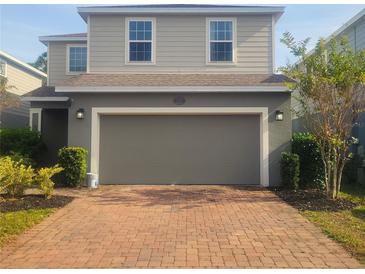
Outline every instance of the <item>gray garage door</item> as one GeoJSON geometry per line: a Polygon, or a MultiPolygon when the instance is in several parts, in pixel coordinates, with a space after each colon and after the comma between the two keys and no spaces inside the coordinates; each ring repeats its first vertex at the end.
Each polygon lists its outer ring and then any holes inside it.
{"type": "Polygon", "coordinates": [[[100,184],[241,184],[254,185],[260,183],[260,172],[259,153],[260,149],[259,132],[259,115],[191,116],[126,116],[110,115],[101,117],[100,124],[100,184]]]}

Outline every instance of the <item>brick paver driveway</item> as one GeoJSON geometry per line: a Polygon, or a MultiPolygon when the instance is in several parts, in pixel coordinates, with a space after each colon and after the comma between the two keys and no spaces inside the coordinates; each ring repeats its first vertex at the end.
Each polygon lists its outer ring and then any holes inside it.
{"type": "Polygon", "coordinates": [[[119,267],[235,267],[353,267],[361,267],[358,262],[354,259],[337,244],[321,233],[319,229],[307,221],[294,209],[286,204],[269,191],[250,188],[245,189],[233,187],[213,186],[105,186],[98,190],[81,194],[73,202],[18,238],[16,242],[1,251],[0,260],[0,267],[32,268],[119,267]]]}

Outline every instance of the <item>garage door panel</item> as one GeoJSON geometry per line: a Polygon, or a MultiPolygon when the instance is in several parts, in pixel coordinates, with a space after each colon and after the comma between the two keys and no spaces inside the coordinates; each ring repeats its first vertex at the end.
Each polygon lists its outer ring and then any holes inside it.
{"type": "Polygon", "coordinates": [[[192,116],[114,116],[101,116],[100,125],[100,183],[105,184],[259,184],[260,179],[259,164],[259,115],[192,116]]]}

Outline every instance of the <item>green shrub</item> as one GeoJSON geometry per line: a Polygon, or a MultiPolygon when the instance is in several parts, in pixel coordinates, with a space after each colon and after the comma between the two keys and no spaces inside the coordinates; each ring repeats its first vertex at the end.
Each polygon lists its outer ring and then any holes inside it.
{"type": "Polygon", "coordinates": [[[4,192],[8,195],[12,197],[19,197],[23,195],[26,188],[31,186],[33,182],[34,175],[34,171],[31,166],[27,166],[19,162],[14,161],[8,156],[0,158],[0,192],[4,192]]]}
{"type": "Polygon", "coordinates": [[[322,189],[324,186],[324,168],[318,144],[314,135],[310,133],[294,133],[292,140],[292,152],[298,155],[300,160],[300,176],[299,187],[303,189],[311,188],[315,188],[322,189]]]}
{"type": "Polygon", "coordinates": [[[64,169],[56,165],[55,166],[47,168],[42,168],[38,170],[36,177],[36,182],[38,183],[40,190],[44,195],[46,199],[48,199],[52,196],[54,189],[54,185],[55,185],[51,178],[56,174],[61,172],[64,169]]]}
{"type": "Polygon", "coordinates": [[[299,157],[297,154],[284,152],[281,155],[281,173],[282,183],[283,187],[290,189],[296,189],[298,188],[299,180],[299,176],[300,164],[299,157]]]}
{"type": "Polygon", "coordinates": [[[59,150],[58,154],[59,160],[59,164],[63,169],[61,176],[64,185],[69,186],[75,187],[76,186],[80,186],[84,180],[86,176],[87,160],[87,152],[84,148],[80,147],[64,147],[59,150]]]}
{"type": "Polygon", "coordinates": [[[14,161],[17,162],[19,162],[25,165],[26,166],[30,166],[34,167],[35,165],[35,164],[34,160],[26,156],[24,156],[19,153],[14,152],[10,152],[8,156],[14,161]]]}
{"type": "Polygon", "coordinates": [[[11,129],[5,128],[7,129],[0,129],[0,155],[20,154],[24,157],[32,159],[37,162],[40,159],[41,155],[45,150],[45,146],[41,139],[40,133],[36,131],[33,131],[27,128],[11,129]]]}

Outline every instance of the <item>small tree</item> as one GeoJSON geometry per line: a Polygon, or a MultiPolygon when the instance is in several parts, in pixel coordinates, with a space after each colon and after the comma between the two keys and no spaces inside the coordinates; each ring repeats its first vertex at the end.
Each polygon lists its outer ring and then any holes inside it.
{"type": "Polygon", "coordinates": [[[19,106],[20,102],[18,96],[15,95],[9,92],[11,89],[15,89],[17,87],[8,84],[8,80],[6,77],[2,76],[0,76],[0,112],[5,109],[8,108],[15,107],[19,106]]]}
{"type": "Polygon", "coordinates": [[[351,134],[352,128],[360,113],[365,110],[365,51],[357,52],[351,48],[346,38],[340,40],[332,39],[327,46],[321,38],[317,44],[313,53],[309,55],[306,54],[308,39],[296,43],[291,33],[286,32],[281,40],[299,60],[299,65],[288,65],[281,69],[287,76],[295,80],[295,83],[288,83],[290,88],[299,92],[297,99],[299,104],[297,115],[304,117],[307,127],[315,136],[318,141],[321,155],[324,166],[325,179],[325,185],[328,197],[336,199],[340,190],[343,169],[350,156],[350,146],[356,141],[351,134]]]}

